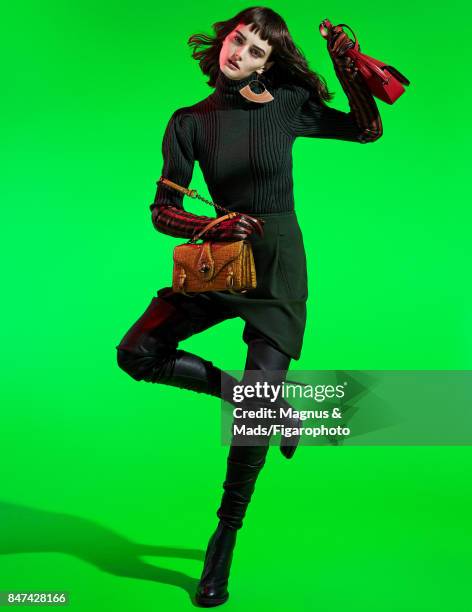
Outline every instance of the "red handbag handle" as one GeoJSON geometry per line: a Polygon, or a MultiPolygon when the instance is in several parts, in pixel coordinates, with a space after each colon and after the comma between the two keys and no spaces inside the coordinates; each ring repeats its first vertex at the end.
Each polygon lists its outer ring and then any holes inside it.
{"type": "MultiPolygon", "coordinates": [[[[345,27],[349,29],[355,40],[354,47],[347,50],[345,54],[355,61],[360,56],[363,63],[367,65],[371,71],[375,73],[382,81],[386,85],[389,81],[389,77],[373,62],[365,54],[361,54],[357,37],[351,27],[346,24],[338,24],[338,27],[345,27]]],[[[321,22],[319,27],[321,35],[326,39],[329,35],[323,31],[334,28],[334,26],[327,18],[321,22]]]]}

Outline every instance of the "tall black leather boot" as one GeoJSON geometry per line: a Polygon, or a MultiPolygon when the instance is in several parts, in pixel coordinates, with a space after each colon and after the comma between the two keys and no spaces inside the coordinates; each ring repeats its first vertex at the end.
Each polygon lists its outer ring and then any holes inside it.
{"type": "Polygon", "coordinates": [[[202,575],[197,589],[196,600],[200,605],[207,607],[220,605],[228,599],[229,593],[227,589],[237,532],[242,526],[246,511],[255,488],[255,484],[259,473],[264,465],[269,446],[267,438],[261,446],[231,446],[227,461],[227,469],[226,478],[223,484],[224,492],[217,515],[220,520],[218,527],[209,542],[202,575]]]}
{"type": "MultiPolygon", "coordinates": [[[[187,351],[177,349],[178,343],[181,339],[189,337],[200,326],[182,311],[161,300],[159,309],[155,308],[149,325],[144,317],[131,328],[117,347],[118,353],[117,358],[119,367],[136,380],[169,385],[221,398],[234,405],[231,391],[234,385],[241,383],[237,379],[217,367],[213,363],[187,351]],[[146,328],[152,324],[156,326],[155,330],[146,328]]],[[[245,369],[258,370],[283,369],[287,362],[285,356],[265,342],[251,341],[245,369]]],[[[291,458],[296,449],[298,438],[286,438],[282,436],[280,450],[287,459],[291,458]]]]}
{"type": "Polygon", "coordinates": [[[229,593],[227,589],[230,570],[236,539],[237,531],[230,528],[220,521],[216,530],[211,537],[206,552],[204,564],[204,569],[197,589],[196,598],[196,602],[203,607],[212,607],[223,604],[229,597],[229,593]]]}
{"type": "MultiPolygon", "coordinates": [[[[213,322],[218,321],[218,315],[207,313],[203,315],[197,305],[187,304],[187,311],[161,298],[154,298],[147,310],[125,335],[117,347],[117,359],[119,367],[136,380],[170,385],[221,398],[221,381],[223,376],[225,390],[240,382],[223,372],[211,362],[191,353],[177,348],[180,341],[211,326],[213,322]]],[[[173,300],[178,302],[179,295],[173,295],[173,300]]]]}

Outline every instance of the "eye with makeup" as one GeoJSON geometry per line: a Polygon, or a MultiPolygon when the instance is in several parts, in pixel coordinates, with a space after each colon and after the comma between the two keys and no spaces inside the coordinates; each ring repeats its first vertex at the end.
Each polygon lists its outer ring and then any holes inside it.
{"type": "MultiPolygon", "coordinates": [[[[243,44],[244,41],[243,40],[237,33],[233,38],[234,41],[238,44],[243,44]]],[[[254,49],[251,49],[251,53],[254,57],[258,57],[259,58],[264,56],[262,55],[264,54],[260,53],[254,49]]]]}

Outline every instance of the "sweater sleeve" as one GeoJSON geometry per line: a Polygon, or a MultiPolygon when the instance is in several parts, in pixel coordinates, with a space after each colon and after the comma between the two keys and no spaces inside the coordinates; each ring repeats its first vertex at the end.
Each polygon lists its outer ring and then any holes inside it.
{"type": "MultiPolygon", "coordinates": [[[[192,178],[195,160],[192,131],[193,123],[192,116],[181,109],[175,111],[168,123],[164,135],[162,144],[163,166],[161,176],[187,188],[192,178]]],[[[158,182],[156,194],[153,203],[149,206],[152,213],[152,222],[157,231],[176,237],[190,238],[212,220],[212,217],[198,215],[185,211],[183,205],[183,194],[158,182]]]]}
{"type": "Polygon", "coordinates": [[[295,136],[327,138],[358,142],[363,144],[377,140],[383,133],[382,124],[375,100],[359,72],[356,76],[348,75],[342,68],[334,64],[335,71],[349,102],[350,112],[346,113],[327,106],[310,98],[310,93],[305,87],[295,86],[288,112],[290,133],[295,136]]]}

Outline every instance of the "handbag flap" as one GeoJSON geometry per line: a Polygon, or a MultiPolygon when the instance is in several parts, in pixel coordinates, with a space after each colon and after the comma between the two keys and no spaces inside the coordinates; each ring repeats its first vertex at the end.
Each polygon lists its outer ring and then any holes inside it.
{"type": "Polygon", "coordinates": [[[406,85],[410,85],[410,82],[402,73],[392,66],[388,65],[385,65],[384,68],[389,72],[398,80],[403,84],[406,85]]]}
{"type": "Polygon", "coordinates": [[[185,244],[174,247],[173,256],[174,263],[180,265],[185,271],[187,275],[199,279],[211,280],[219,274],[224,266],[236,260],[241,254],[244,242],[243,240],[228,242],[208,242],[201,244],[185,244]],[[206,261],[202,261],[201,256],[204,245],[208,247],[213,261],[209,260],[208,265],[213,268],[213,274],[204,276],[199,268],[206,261]]]}

